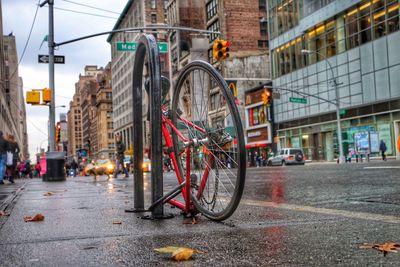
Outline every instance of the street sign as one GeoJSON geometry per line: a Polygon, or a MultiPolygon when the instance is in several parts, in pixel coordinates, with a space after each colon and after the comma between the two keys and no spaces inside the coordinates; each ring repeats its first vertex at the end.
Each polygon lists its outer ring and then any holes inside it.
{"type": "MultiPolygon", "coordinates": [[[[116,45],[117,51],[124,52],[135,52],[137,48],[137,42],[116,42],[116,45]]],[[[158,43],[159,52],[162,53],[168,53],[168,43],[164,42],[158,42],[157,45],[158,43]]]]}
{"type": "Polygon", "coordinates": [[[306,98],[302,98],[290,97],[289,100],[289,102],[296,103],[307,104],[307,100],[306,98]]]}
{"type": "MultiPolygon", "coordinates": [[[[59,56],[55,55],[54,58],[54,63],[57,64],[65,64],[65,56],[59,56]]],[[[49,56],[47,55],[38,55],[38,63],[49,63],[49,56]]]]}
{"type": "Polygon", "coordinates": [[[339,111],[339,115],[340,115],[344,116],[346,113],[346,109],[340,109],[339,111]]]}
{"type": "Polygon", "coordinates": [[[132,51],[132,52],[136,51],[137,43],[135,42],[118,42],[116,43],[117,51],[132,51]]]}
{"type": "Polygon", "coordinates": [[[159,52],[162,53],[168,53],[168,43],[164,42],[158,42],[157,45],[158,43],[159,52]]]}

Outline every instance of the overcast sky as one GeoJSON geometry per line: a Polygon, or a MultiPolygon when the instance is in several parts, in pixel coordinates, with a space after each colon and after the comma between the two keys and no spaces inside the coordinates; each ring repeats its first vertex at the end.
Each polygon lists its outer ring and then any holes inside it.
{"type": "MultiPolygon", "coordinates": [[[[24,88],[24,93],[31,89],[37,89],[48,87],[48,64],[38,64],[38,54],[48,54],[47,42],[39,49],[44,36],[48,33],[48,10],[47,5],[39,9],[32,33],[25,53],[22,58],[22,53],[27,40],[34,17],[38,2],[37,0],[1,0],[2,4],[3,18],[3,34],[7,35],[12,32],[16,39],[19,60],[23,59],[19,66],[19,76],[23,78],[24,88]]],[[[54,21],[55,42],[58,43],[90,34],[111,30],[128,0],[54,0],[54,21]],[[101,17],[61,10],[65,9],[105,16],[101,17]],[[92,6],[113,12],[108,12],[83,6],[82,5],[92,6]]],[[[90,65],[105,66],[111,58],[110,46],[106,36],[93,38],[59,47],[55,52],[56,55],[64,55],[66,64],[55,64],[55,92],[56,106],[65,105],[67,108],[56,108],[56,121],[59,121],[59,113],[66,113],[74,93],[74,84],[78,81],[79,75],[84,73],[84,65],[90,65]]],[[[47,126],[49,111],[47,107],[26,105],[27,111],[27,121],[29,144],[29,149],[31,156],[37,152],[39,147],[47,147],[47,126]]]]}

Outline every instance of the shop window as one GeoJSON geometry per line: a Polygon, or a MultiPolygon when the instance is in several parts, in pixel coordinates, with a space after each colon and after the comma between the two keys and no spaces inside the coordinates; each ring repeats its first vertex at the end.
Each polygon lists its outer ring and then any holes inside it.
{"type": "Polygon", "coordinates": [[[394,4],[387,7],[387,12],[388,22],[387,20],[388,33],[391,33],[399,30],[399,11],[400,5],[397,3],[394,4]]]}

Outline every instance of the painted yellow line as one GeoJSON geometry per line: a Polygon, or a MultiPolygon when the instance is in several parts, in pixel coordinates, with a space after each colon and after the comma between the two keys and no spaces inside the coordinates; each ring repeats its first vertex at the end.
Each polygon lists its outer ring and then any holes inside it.
{"type": "Polygon", "coordinates": [[[280,204],[272,202],[241,199],[241,204],[253,206],[282,209],[294,211],[308,212],[345,217],[355,219],[359,219],[366,220],[383,222],[387,223],[400,224],[400,217],[387,215],[377,214],[364,212],[360,212],[344,210],[332,209],[324,208],[320,208],[309,206],[300,205],[283,203],[280,204]]]}

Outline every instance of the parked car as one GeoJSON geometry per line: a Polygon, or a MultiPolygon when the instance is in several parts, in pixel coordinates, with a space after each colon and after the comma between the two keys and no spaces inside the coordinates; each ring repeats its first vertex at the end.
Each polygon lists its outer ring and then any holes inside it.
{"type": "Polygon", "coordinates": [[[279,165],[277,166],[288,165],[303,165],[305,164],[304,155],[301,149],[299,148],[282,148],[279,153],[275,156],[268,159],[267,164],[268,166],[279,165]]]}

